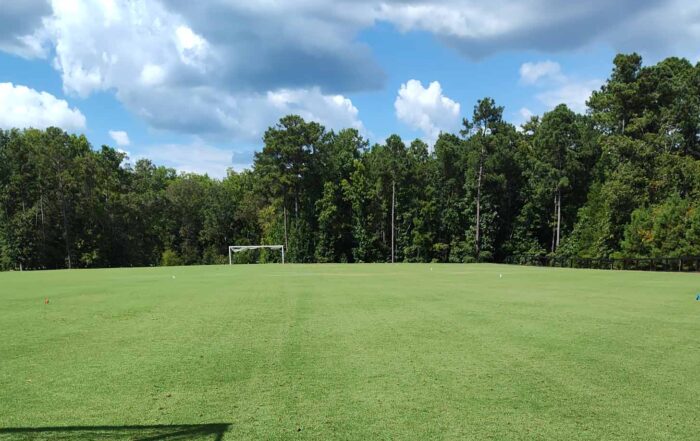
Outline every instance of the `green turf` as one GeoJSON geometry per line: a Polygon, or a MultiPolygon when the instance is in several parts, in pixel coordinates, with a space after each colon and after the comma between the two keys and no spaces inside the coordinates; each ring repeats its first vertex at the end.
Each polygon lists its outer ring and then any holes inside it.
{"type": "Polygon", "coordinates": [[[530,268],[489,265],[262,265],[0,273],[0,429],[0,439],[86,439],[99,432],[101,439],[221,439],[212,427],[225,427],[223,439],[327,439],[660,440],[697,440],[700,433],[700,303],[694,299],[700,288],[699,275],[530,268]],[[6,428],[41,428],[71,425],[71,430],[10,431],[6,428]],[[226,426],[200,426],[220,422],[226,426]]]}

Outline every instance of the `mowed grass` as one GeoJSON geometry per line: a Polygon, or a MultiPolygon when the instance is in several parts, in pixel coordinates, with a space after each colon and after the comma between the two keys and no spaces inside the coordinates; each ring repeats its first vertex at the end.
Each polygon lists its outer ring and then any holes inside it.
{"type": "MultiPolygon", "coordinates": [[[[700,436],[700,303],[694,299],[700,288],[699,275],[532,268],[490,265],[377,265],[257,265],[2,273],[0,277],[0,439],[73,439],[88,437],[79,431],[6,431],[10,428],[37,428],[61,426],[101,426],[104,439],[153,435],[125,426],[230,423],[223,439],[300,439],[387,440],[391,439],[594,440],[697,440],[700,436]]],[[[164,436],[158,439],[191,439],[200,435],[164,436]]]]}

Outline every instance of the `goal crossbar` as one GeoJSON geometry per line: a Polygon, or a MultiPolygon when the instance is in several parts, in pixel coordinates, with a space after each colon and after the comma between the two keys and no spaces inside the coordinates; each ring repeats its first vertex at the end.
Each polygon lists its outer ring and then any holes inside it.
{"type": "Polygon", "coordinates": [[[232,254],[243,251],[257,249],[276,249],[281,251],[281,263],[284,264],[285,262],[285,255],[284,246],[282,245],[234,245],[229,247],[229,264],[232,265],[232,254]]]}

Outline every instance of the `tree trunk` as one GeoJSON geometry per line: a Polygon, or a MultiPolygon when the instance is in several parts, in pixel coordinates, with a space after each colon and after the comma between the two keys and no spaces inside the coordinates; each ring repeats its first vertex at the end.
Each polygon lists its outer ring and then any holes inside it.
{"type": "Polygon", "coordinates": [[[476,212],[476,220],[475,243],[475,256],[477,261],[479,260],[480,250],[480,202],[482,181],[483,169],[483,156],[484,150],[482,145],[481,157],[480,158],[477,185],[476,212]]]}
{"type": "Polygon", "coordinates": [[[61,206],[63,222],[63,232],[67,262],[68,269],[71,269],[72,267],[69,238],[68,231],[68,225],[67,212],[65,200],[61,189],[61,206]]]}
{"type": "Polygon", "coordinates": [[[558,250],[560,244],[561,222],[561,207],[562,201],[561,188],[558,188],[557,193],[557,214],[556,237],[556,247],[555,251],[558,250]]]}
{"type": "Polygon", "coordinates": [[[53,164],[57,179],[58,195],[60,201],[61,207],[62,222],[64,243],[65,245],[66,261],[68,269],[72,269],[72,262],[70,248],[69,230],[68,225],[69,225],[66,200],[66,196],[64,186],[64,181],[61,174],[64,169],[59,159],[54,158],[53,164]]]}
{"type": "Polygon", "coordinates": [[[42,240],[45,236],[45,220],[43,206],[43,188],[41,191],[40,200],[39,205],[40,203],[40,211],[42,230],[42,240]]]}
{"type": "Polygon", "coordinates": [[[289,251],[288,250],[288,241],[287,220],[287,215],[286,204],[283,204],[284,232],[285,250],[289,251]]]}
{"type": "Polygon", "coordinates": [[[41,187],[40,199],[39,203],[40,207],[41,223],[41,257],[40,261],[44,263],[46,256],[46,238],[45,223],[45,219],[43,207],[43,187],[41,187]]]}
{"type": "MultiPolygon", "coordinates": [[[[556,225],[552,225],[552,237],[550,249],[550,253],[552,253],[555,251],[556,237],[556,225]]],[[[557,206],[556,208],[557,202],[557,197],[555,193],[554,200],[554,212],[553,217],[556,218],[557,206]]]]}
{"type": "Polygon", "coordinates": [[[395,261],[395,179],[392,182],[392,200],[391,223],[391,262],[394,263],[395,261]]]}

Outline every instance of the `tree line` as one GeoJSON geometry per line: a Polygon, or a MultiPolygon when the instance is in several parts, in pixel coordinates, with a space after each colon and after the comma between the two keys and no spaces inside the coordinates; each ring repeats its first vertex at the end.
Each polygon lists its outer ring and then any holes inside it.
{"type": "MultiPolygon", "coordinates": [[[[589,97],[587,114],[577,114],[563,104],[517,128],[503,118],[504,109],[488,97],[478,101],[459,134],[442,133],[432,148],[419,139],[407,144],[396,134],[373,146],[355,129],[332,131],[294,115],[286,116],[265,132],[263,149],[256,154],[251,169],[239,173],[232,170],[221,180],[159,166],[144,158],[130,165],[124,154],[106,145],[94,150],[84,135],[71,135],[57,128],[0,131],[0,269],[19,269],[206,264],[226,263],[228,244],[284,244],[290,262],[446,262],[501,261],[518,256],[639,257],[700,255],[700,65],[678,58],[668,58],[652,66],[643,66],[639,54],[616,55],[612,72],[606,83],[589,97]]],[[[279,255],[240,254],[238,261],[274,261],[279,255]]]]}

